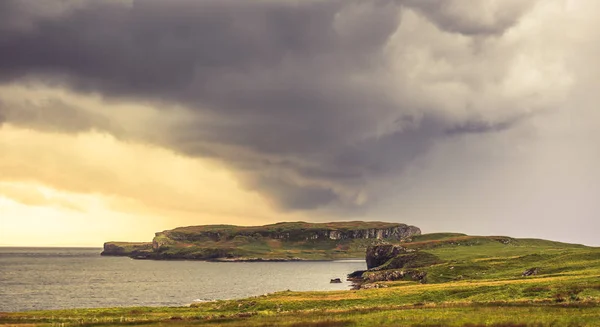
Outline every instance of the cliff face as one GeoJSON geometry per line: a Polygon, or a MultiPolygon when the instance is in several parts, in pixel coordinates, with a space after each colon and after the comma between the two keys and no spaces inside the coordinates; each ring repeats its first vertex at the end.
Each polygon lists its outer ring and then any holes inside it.
{"type": "Polygon", "coordinates": [[[369,223],[364,223],[353,228],[343,225],[336,227],[334,223],[328,224],[310,224],[289,227],[283,224],[268,225],[261,229],[254,227],[243,227],[218,229],[207,226],[206,230],[199,230],[193,227],[183,228],[156,233],[153,243],[154,249],[178,242],[201,242],[206,241],[219,242],[231,240],[238,237],[268,238],[287,242],[337,240],[372,239],[391,239],[400,241],[414,235],[420,235],[421,231],[418,227],[401,224],[390,224],[375,228],[370,228],[369,223]]]}
{"type": "Polygon", "coordinates": [[[130,255],[151,251],[152,249],[152,243],[146,242],[106,242],[103,247],[103,251],[100,255],[113,256],[132,256],[130,255]]]}
{"type": "MultiPolygon", "coordinates": [[[[211,259],[246,260],[292,260],[305,259],[318,260],[363,257],[367,246],[382,240],[401,241],[421,233],[420,228],[397,223],[371,222],[350,222],[316,223],[294,222],[260,226],[249,226],[213,225],[183,227],[156,233],[148,251],[146,244],[144,250],[138,250],[130,256],[138,258],[157,259],[180,259],[203,260],[211,259]]],[[[105,246],[105,255],[126,255],[127,251],[105,246]]]]}
{"type": "Polygon", "coordinates": [[[406,253],[406,249],[402,247],[391,244],[383,244],[379,245],[373,245],[368,247],[366,251],[366,258],[367,268],[370,269],[375,268],[384,264],[401,253],[406,253]]]}
{"type": "Polygon", "coordinates": [[[368,270],[364,271],[357,271],[347,276],[356,283],[355,287],[360,288],[364,286],[363,283],[370,283],[378,281],[392,281],[405,279],[419,281],[425,284],[427,275],[426,271],[418,269],[441,263],[441,259],[431,253],[388,243],[383,243],[369,246],[366,251],[366,261],[368,270]]]}

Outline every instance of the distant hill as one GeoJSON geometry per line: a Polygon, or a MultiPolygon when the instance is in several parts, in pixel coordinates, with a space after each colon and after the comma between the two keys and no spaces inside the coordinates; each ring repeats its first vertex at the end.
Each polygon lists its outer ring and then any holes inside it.
{"type": "Polygon", "coordinates": [[[367,248],[366,259],[368,270],[352,273],[351,277],[361,282],[370,283],[384,281],[416,280],[425,283],[439,283],[463,280],[486,280],[491,278],[504,279],[520,278],[522,274],[541,274],[545,276],[554,276],[570,271],[585,271],[591,267],[597,267],[600,262],[600,249],[576,244],[571,244],[539,239],[520,239],[502,236],[472,236],[454,233],[437,233],[411,236],[401,243],[376,244],[367,248]]]}
{"type": "Polygon", "coordinates": [[[399,223],[353,221],[348,222],[313,223],[301,222],[285,222],[262,226],[211,225],[181,227],[157,233],[152,241],[147,243],[115,242],[105,242],[102,255],[117,256],[127,256],[138,259],[148,259],[167,260],[172,259],[238,261],[264,261],[319,260],[328,260],[350,258],[364,258],[367,246],[382,242],[400,242],[421,234],[420,228],[399,223]]]}

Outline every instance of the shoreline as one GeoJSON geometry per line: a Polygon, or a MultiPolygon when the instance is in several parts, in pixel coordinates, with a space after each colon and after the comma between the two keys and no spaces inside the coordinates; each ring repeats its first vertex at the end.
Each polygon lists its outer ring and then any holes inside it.
{"type": "Polygon", "coordinates": [[[161,256],[147,255],[115,254],[109,254],[102,252],[99,256],[108,257],[127,257],[136,260],[170,261],[191,261],[214,262],[319,262],[352,261],[365,261],[364,257],[339,258],[323,259],[307,259],[298,257],[288,258],[275,258],[253,257],[237,257],[229,258],[225,257],[221,258],[201,258],[177,257],[161,256]]]}

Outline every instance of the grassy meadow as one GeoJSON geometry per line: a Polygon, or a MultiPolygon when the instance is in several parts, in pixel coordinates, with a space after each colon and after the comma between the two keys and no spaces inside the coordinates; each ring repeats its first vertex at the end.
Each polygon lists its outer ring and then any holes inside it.
{"type": "Polygon", "coordinates": [[[600,326],[600,248],[596,248],[539,240],[502,237],[478,237],[459,234],[436,234],[416,236],[404,246],[429,253],[441,259],[441,263],[415,269],[427,272],[425,283],[407,280],[377,282],[368,289],[328,292],[300,292],[286,291],[245,299],[217,301],[194,304],[188,307],[81,309],[0,314],[0,326],[200,326],[442,326],[600,326]],[[540,269],[537,275],[523,277],[522,272],[533,267],[540,269]]]}

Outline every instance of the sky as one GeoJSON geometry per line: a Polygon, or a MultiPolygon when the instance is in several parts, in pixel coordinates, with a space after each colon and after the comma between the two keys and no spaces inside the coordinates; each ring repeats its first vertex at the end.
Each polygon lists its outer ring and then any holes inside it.
{"type": "Polygon", "coordinates": [[[598,81],[600,77],[600,2],[596,0],[186,0],[4,0],[0,2],[0,246],[101,246],[104,241],[150,241],[155,232],[182,226],[210,224],[258,225],[283,221],[328,221],[373,220],[405,223],[420,227],[424,233],[445,231],[472,234],[541,238],[600,246],[600,118],[598,81]]]}

